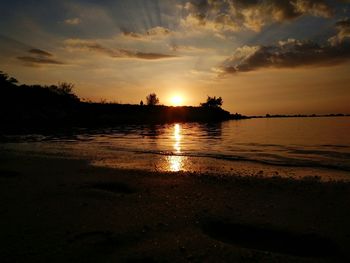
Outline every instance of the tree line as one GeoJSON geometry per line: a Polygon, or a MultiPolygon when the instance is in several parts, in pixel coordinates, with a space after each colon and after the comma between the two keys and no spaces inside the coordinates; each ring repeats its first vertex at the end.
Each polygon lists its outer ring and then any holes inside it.
{"type": "MultiPolygon", "coordinates": [[[[11,77],[7,74],[1,71],[0,72],[0,87],[6,88],[13,87],[32,88],[37,90],[40,89],[44,89],[50,92],[59,96],[65,97],[77,102],[80,102],[80,98],[74,93],[74,84],[66,82],[61,82],[56,85],[43,86],[39,85],[18,85],[19,83],[17,79],[13,77],[11,77]]],[[[215,108],[219,108],[222,106],[223,102],[222,98],[214,96],[214,97],[207,96],[206,102],[200,103],[200,107],[215,108]]],[[[146,105],[150,106],[154,106],[159,105],[160,101],[159,97],[155,93],[151,93],[146,96],[146,105]]],[[[141,100],[139,105],[143,106],[144,102],[141,100]]]]}

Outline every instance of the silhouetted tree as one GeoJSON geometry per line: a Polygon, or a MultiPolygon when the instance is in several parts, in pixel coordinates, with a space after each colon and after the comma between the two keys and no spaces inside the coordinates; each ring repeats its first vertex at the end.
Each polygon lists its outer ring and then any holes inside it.
{"type": "Polygon", "coordinates": [[[61,82],[56,86],[57,85],[52,85],[48,88],[59,95],[66,97],[68,97],[71,99],[79,101],[79,98],[75,95],[73,91],[74,87],[74,84],[66,82],[61,82]]]}
{"type": "Polygon", "coordinates": [[[74,84],[65,82],[60,82],[62,83],[59,83],[57,87],[57,91],[63,95],[73,94],[73,92],[74,84]]]}
{"type": "Polygon", "coordinates": [[[8,82],[9,76],[5,73],[1,71],[0,72],[0,81],[1,83],[5,83],[8,82]]]}
{"type": "Polygon", "coordinates": [[[146,97],[147,105],[153,106],[159,104],[159,99],[155,93],[152,93],[150,94],[146,97]]]}
{"type": "Polygon", "coordinates": [[[143,100],[140,101],[140,106],[143,106],[144,104],[143,100]]]}
{"type": "Polygon", "coordinates": [[[18,83],[17,79],[13,78],[14,77],[9,77],[8,74],[4,73],[5,72],[0,71],[0,82],[1,84],[10,85],[14,85],[18,83]]]}
{"type": "Polygon", "coordinates": [[[221,97],[216,98],[216,96],[212,97],[208,96],[207,99],[208,100],[204,103],[200,103],[200,106],[205,107],[221,107],[223,103],[223,101],[221,97]]]}

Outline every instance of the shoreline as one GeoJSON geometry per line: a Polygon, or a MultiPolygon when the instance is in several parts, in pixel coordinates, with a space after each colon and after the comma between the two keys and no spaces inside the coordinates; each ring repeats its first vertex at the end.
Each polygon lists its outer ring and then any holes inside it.
{"type": "Polygon", "coordinates": [[[349,203],[345,201],[350,199],[350,184],[343,182],[322,182],[310,179],[298,180],[276,177],[269,178],[236,176],[214,176],[184,172],[157,172],[103,168],[89,165],[87,161],[62,158],[32,156],[6,152],[0,156],[0,193],[3,204],[0,211],[1,241],[0,255],[5,255],[5,262],[117,262],[228,262],[344,262],[349,259],[347,252],[350,248],[349,203]]]}
{"type": "Polygon", "coordinates": [[[209,176],[232,177],[281,178],[295,180],[308,180],[324,182],[350,182],[350,172],[346,170],[321,166],[301,166],[269,163],[257,160],[236,160],[206,156],[181,155],[177,154],[156,153],[137,151],[136,152],[124,150],[116,151],[109,151],[105,149],[98,152],[81,149],[80,147],[76,148],[72,145],[61,145],[60,147],[53,145],[49,145],[46,147],[41,143],[34,147],[31,143],[27,145],[20,143],[10,143],[0,147],[0,152],[4,154],[12,154],[24,157],[28,155],[40,158],[55,158],[87,161],[90,166],[98,168],[106,168],[129,171],[163,173],[172,173],[181,172],[191,174],[205,174],[209,176]]]}

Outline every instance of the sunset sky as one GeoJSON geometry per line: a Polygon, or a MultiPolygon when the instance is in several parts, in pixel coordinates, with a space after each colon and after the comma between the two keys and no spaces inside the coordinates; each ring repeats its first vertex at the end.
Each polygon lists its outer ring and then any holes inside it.
{"type": "Polygon", "coordinates": [[[249,115],[265,114],[324,113],[350,113],[350,0],[208,0],[62,0],[25,0],[0,1],[0,69],[26,84],[53,84],[64,81],[74,83],[76,92],[80,97],[97,101],[102,99],[124,103],[138,103],[153,91],[158,95],[162,104],[170,105],[174,96],[181,97],[185,105],[199,105],[208,96],[222,96],[224,103],[223,107],[233,113],[237,112],[249,115]]]}

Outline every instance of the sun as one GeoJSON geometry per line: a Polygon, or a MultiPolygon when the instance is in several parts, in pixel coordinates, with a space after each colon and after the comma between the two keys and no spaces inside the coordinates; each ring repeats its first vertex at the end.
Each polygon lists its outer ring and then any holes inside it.
{"type": "Polygon", "coordinates": [[[175,95],[177,96],[173,96],[171,99],[171,102],[173,106],[181,106],[183,102],[183,98],[181,96],[175,95]]]}

